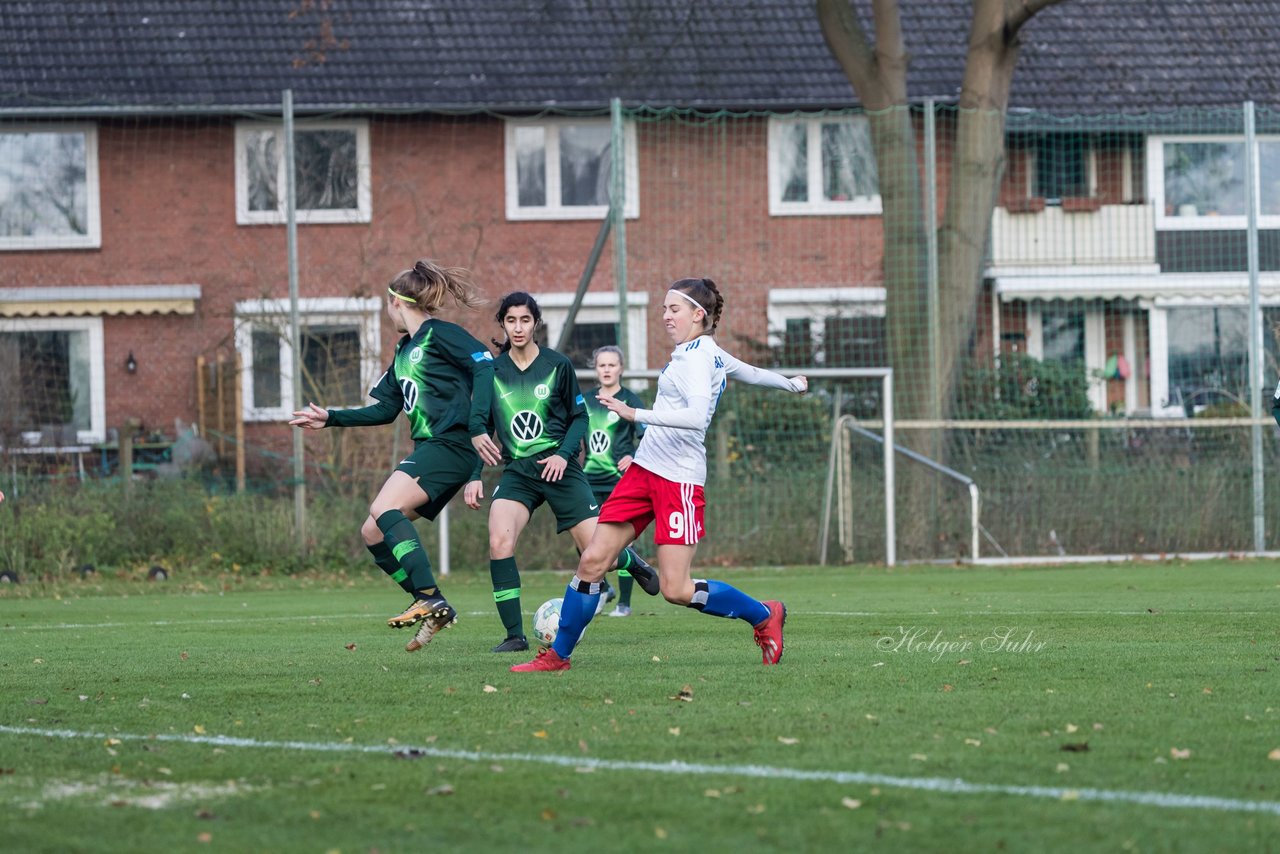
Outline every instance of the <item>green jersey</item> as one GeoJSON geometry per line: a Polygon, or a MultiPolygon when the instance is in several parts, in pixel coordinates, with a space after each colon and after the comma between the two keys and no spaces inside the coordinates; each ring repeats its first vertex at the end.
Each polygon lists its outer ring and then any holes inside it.
{"type": "Polygon", "coordinates": [[[413,336],[406,335],[398,342],[392,363],[370,392],[378,404],[358,410],[330,410],[331,426],[356,426],[369,423],[389,423],[400,410],[407,414],[413,440],[440,438],[450,434],[461,437],[483,435],[486,431],[486,417],[491,404],[493,361],[491,352],[463,328],[453,323],[432,318],[424,322],[413,336]]]}
{"type": "MultiPolygon", "coordinates": [[[[625,456],[633,455],[644,430],[644,425],[623,419],[599,403],[596,398],[601,390],[597,387],[586,394],[585,398],[589,422],[584,469],[593,488],[598,490],[611,489],[622,476],[617,463],[625,456]]],[[[644,408],[645,404],[633,391],[623,387],[612,397],[634,408],[644,408]]]]}
{"type": "Polygon", "coordinates": [[[587,418],[583,398],[573,365],[564,355],[543,346],[534,361],[522,372],[507,352],[495,358],[491,419],[506,462],[554,453],[569,459],[575,458],[587,427],[587,418]]]}

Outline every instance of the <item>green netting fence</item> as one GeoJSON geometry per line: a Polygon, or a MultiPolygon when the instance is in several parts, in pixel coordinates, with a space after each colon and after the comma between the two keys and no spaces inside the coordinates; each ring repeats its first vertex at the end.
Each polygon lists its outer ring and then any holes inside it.
{"type": "MultiPolygon", "coordinates": [[[[1269,414],[1270,390],[1280,375],[1280,110],[1260,104],[1124,115],[968,114],[933,103],[893,112],[713,113],[627,105],[591,113],[300,113],[294,117],[299,340],[292,340],[282,113],[190,116],[104,111],[6,115],[0,122],[0,435],[4,447],[0,525],[9,562],[32,572],[46,554],[18,535],[19,516],[56,502],[86,519],[86,494],[120,531],[126,515],[187,518],[187,537],[79,535],[82,545],[52,563],[145,561],[163,549],[284,567],[364,561],[357,530],[371,496],[409,445],[402,426],[311,435],[299,470],[285,419],[303,401],[356,407],[386,365],[394,337],[380,309],[386,281],[421,255],[471,268],[489,298],[526,289],[542,302],[546,343],[560,346],[584,369],[594,347],[620,342],[634,371],[661,369],[670,348],[659,319],[667,283],[686,275],[711,276],[727,296],[719,342],[744,360],[785,369],[892,367],[897,444],[973,480],[981,494],[982,558],[1275,551],[1277,432],[1269,414]],[[118,462],[122,432],[144,444],[127,485],[118,462]],[[213,453],[172,458],[186,435],[198,435],[213,453]],[[305,482],[305,530],[295,531],[294,492],[305,482]],[[202,376],[208,364],[239,367],[202,376]]],[[[858,433],[831,441],[837,417],[879,433],[885,406],[875,379],[822,379],[805,398],[730,386],[708,438],[710,499],[703,562],[785,564],[886,559],[881,448],[858,433]],[[847,442],[845,475],[838,479],[847,520],[821,541],[832,450],[847,442]]],[[[967,560],[972,556],[969,494],[954,482],[903,456],[895,477],[898,560],[967,560]]],[[[484,517],[457,504],[450,510],[450,564],[461,572],[486,565],[484,517]]],[[[521,544],[529,566],[571,566],[573,547],[555,534],[542,511],[521,544]]],[[[490,310],[446,313],[485,340],[499,333],[490,310]]],[[[421,525],[435,549],[437,527],[421,525]]]]}

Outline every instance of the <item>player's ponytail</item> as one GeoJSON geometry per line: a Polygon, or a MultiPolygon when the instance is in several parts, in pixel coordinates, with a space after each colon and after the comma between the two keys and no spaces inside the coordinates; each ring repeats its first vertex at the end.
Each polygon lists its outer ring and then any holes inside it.
{"type": "Polygon", "coordinates": [[[469,270],[459,267],[442,267],[432,260],[424,258],[417,261],[411,269],[402,271],[388,285],[394,295],[427,313],[436,313],[444,304],[446,297],[450,297],[459,305],[474,309],[487,302],[479,293],[469,270]]]}
{"type": "Polygon", "coordinates": [[[714,334],[720,320],[724,304],[724,300],[713,280],[704,278],[686,278],[678,280],[671,285],[669,289],[679,291],[695,301],[705,311],[704,332],[714,334]]]}

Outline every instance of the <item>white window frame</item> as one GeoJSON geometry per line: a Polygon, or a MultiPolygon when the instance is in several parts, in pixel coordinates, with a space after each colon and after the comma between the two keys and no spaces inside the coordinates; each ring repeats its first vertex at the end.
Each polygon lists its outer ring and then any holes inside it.
{"type": "MultiPolygon", "coordinates": [[[[624,369],[645,370],[648,364],[647,333],[647,317],[649,305],[649,293],[642,291],[627,294],[627,348],[624,369]]],[[[575,294],[571,292],[535,293],[546,329],[549,345],[554,347],[568,319],[568,312],[573,303],[575,294]]],[[[619,319],[619,303],[617,293],[586,293],[575,319],[575,325],[595,323],[616,323],[619,319]]]]}
{"type": "MultiPolygon", "coordinates": [[[[610,205],[578,205],[566,206],[560,203],[561,186],[560,177],[559,130],[566,125],[610,125],[610,119],[558,117],[532,120],[522,119],[509,119],[505,121],[504,142],[506,219],[516,221],[549,220],[599,220],[608,215],[610,205]],[[516,132],[519,127],[542,127],[545,132],[545,164],[547,204],[542,206],[520,206],[517,166],[516,132]]],[[[626,120],[623,131],[624,157],[624,216],[628,219],[638,219],[640,211],[636,123],[626,120]]]]}
{"type": "Polygon", "coordinates": [[[807,319],[811,321],[810,333],[815,355],[815,362],[819,365],[825,364],[825,353],[818,345],[825,340],[825,325],[828,317],[852,317],[856,316],[885,317],[886,288],[881,287],[858,287],[792,288],[777,288],[768,290],[767,320],[769,345],[774,348],[784,347],[786,322],[793,319],[807,319]]]}
{"type": "MultiPolygon", "coordinates": [[[[1085,166],[1087,190],[1087,198],[1098,198],[1098,167],[1097,162],[1098,150],[1091,146],[1085,150],[1085,166]]],[[[1038,178],[1038,151],[1033,145],[1026,149],[1024,157],[1026,176],[1026,198],[1036,198],[1034,191],[1038,178]]],[[[1132,164],[1131,150],[1125,149],[1122,158],[1122,179],[1125,183],[1125,201],[1129,201],[1132,164]]]]}
{"type": "MultiPolygon", "coordinates": [[[[77,442],[81,444],[105,442],[105,386],[103,321],[101,317],[38,317],[34,318],[0,318],[0,332],[62,331],[83,332],[88,333],[90,405],[90,429],[77,431],[77,442]]],[[[33,445],[40,442],[41,434],[35,431],[23,433],[23,441],[33,445]]]]}
{"type": "Polygon", "coordinates": [[[3,130],[4,135],[14,135],[26,133],[81,133],[85,135],[86,227],[86,233],[82,235],[8,236],[0,237],[0,251],[11,251],[96,248],[101,248],[101,227],[98,152],[98,137],[96,125],[88,123],[56,124],[34,124],[6,125],[3,130]]]}
{"type": "MultiPolygon", "coordinates": [[[[1097,412],[1105,414],[1107,410],[1107,382],[1101,375],[1107,360],[1105,326],[1105,306],[1095,301],[1090,301],[1081,307],[1084,313],[1084,367],[1088,383],[1087,392],[1091,407],[1097,412]]],[[[1027,307],[1027,334],[1026,349],[1028,356],[1043,361],[1044,355],[1043,322],[1042,315],[1044,303],[1038,300],[1029,303],[1027,307]]],[[[1131,371],[1126,383],[1135,383],[1136,379],[1131,371]]]]}
{"type": "MultiPolygon", "coordinates": [[[[1165,214],[1164,163],[1164,144],[1169,143],[1238,143],[1244,146],[1245,140],[1243,135],[1222,134],[1214,135],[1163,135],[1147,137],[1147,182],[1155,210],[1155,225],[1158,230],[1241,230],[1248,228],[1247,215],[1211,216],[1170,216],[1165,214]]],[[[1258,228],[1280,228],[1280,215],[1263,216],[1259,213],[1258,228]]],[[[1257,135],[1256,142],[1280,143],[1280,135],[1257,135]]],[[[1260,188],[1261,176],[1255,167],[1255,199],[1260,203],[1260,188]]],[[[1257,151],[1249,152],[1246,147],[1246,157],[1253,156],[1256,164],[1257,151]]]]}
{"type": "MultiPolygon", "coordinates": [[[[1194,308],[1249,307],[1248,293],[1242,289],[1236,293],[1207,298],[1175,296],[1161,297],[1141,301],[1141,307],[1148,309],[1148,349],[1150,360],[1150,391],[1152,415],[1159,417],[1185,417],[1185,408],[1180,404],[1170,404],[1169,399],[1169,353],[1168,312],[1173,309],[1194,308]]],[[[1280,307],[1280,297],[1273,294],[1260,299],[1260,306],[1266,308],[1280,307]]],[[[1263,378],[1264,395],[1268,387],[1267,378],[1263,378]]]]}
{"type": "MultiPolygon", "coordinates": [[[[279,121],[246,121],[237,123],[234,136],[235,158],[236,223],[240,225],[284,224],[287,218],[286,174],[283,138],[283,123],[279,121]],[[250,132],[275,131],[280,139],[277,170],[278,206],[274,211],[249,211],[248,171],[245,149],[246,137],[250,132]]],[[[371,222],[371,160],[368,120],[319,121],[304,121],[295,123],[295,134],[300,131],[344,130],[355,131],[357,163],[357,207],[353,209],[297,209],[296,220],[299,224],[365,223],[371,222]]]]}
{"type": "MultiPolygon", "coordinates": [[[[292,344],[288,339],[289,301],[284,299],[239,301],[235,306],[235,343],[242,360],[241,403],[245,421],[263,422],[288,420],[301,403],[293,400],[293,361],[292,344]],[[253,375],[254,356],[252,334],[254,325],[265,325],[282,334],[280,338],[281,404],[277,407],[259,407],[254,402],[253,375]]],[[[363,388],[370,390],[385,367],[380,360],[380,325],[382,300],[375,298],[311,298],[298,300],[300,326],[321,325],[349,325],[358,329],[360,341],[360,375],[363,388]]],[[[321,405],[343,408],[324,401],[315,401],[321,405]]]]}
{"type": "Polygon", "coordinates": [[[822,185],[821,124],[853,122],[860,118],[867,121],[863,114],[855,116],[826,115],[822,116],[770,117],[768,125],[768,177],[769,211],[771,216],[832,215],[878,215],[882,213],[881,195],[861,196],[844,201],[814,200],[815,187],[820,197],[822,185]],[[785,129],[796,124],[806,125],[808,183],[811,199],[803,202],[782,201],[782,170],[780,162],[782,136],[785,129]]]}

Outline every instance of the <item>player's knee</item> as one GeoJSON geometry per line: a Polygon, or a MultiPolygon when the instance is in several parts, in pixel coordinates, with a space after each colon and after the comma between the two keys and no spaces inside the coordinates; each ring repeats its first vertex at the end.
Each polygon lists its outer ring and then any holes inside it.
{"type": "Polygon", "coordinates": [[[670,587],[664,584],[661,589],[661,593],[665,600],[674,605],[687,606],[692,600],[692,595],[693,591],[691,587],[687,590],[670,587]]]}
{"type": "Polygon", "coordinates": [[[580,557],[577,574],[580,579],[594,582],[603,578],[608,569],[612,568],[615,561],[603,548],[589,546],[580,557]]]}
{"type": "Polygon", "coordinates": [[[489,550],[491,559],[499,559],[508,557],[514,554],[515,544],[515,538],[507,532],[491,532],[489,539],[489,550]]]}
{"type": "Polygon", "coordinates": [[[369,515],[361,526],[361,535],[366,545],[373,545],[379,542],[383,539],[383,535],[376,523],[374,515],[369,515]]]}

